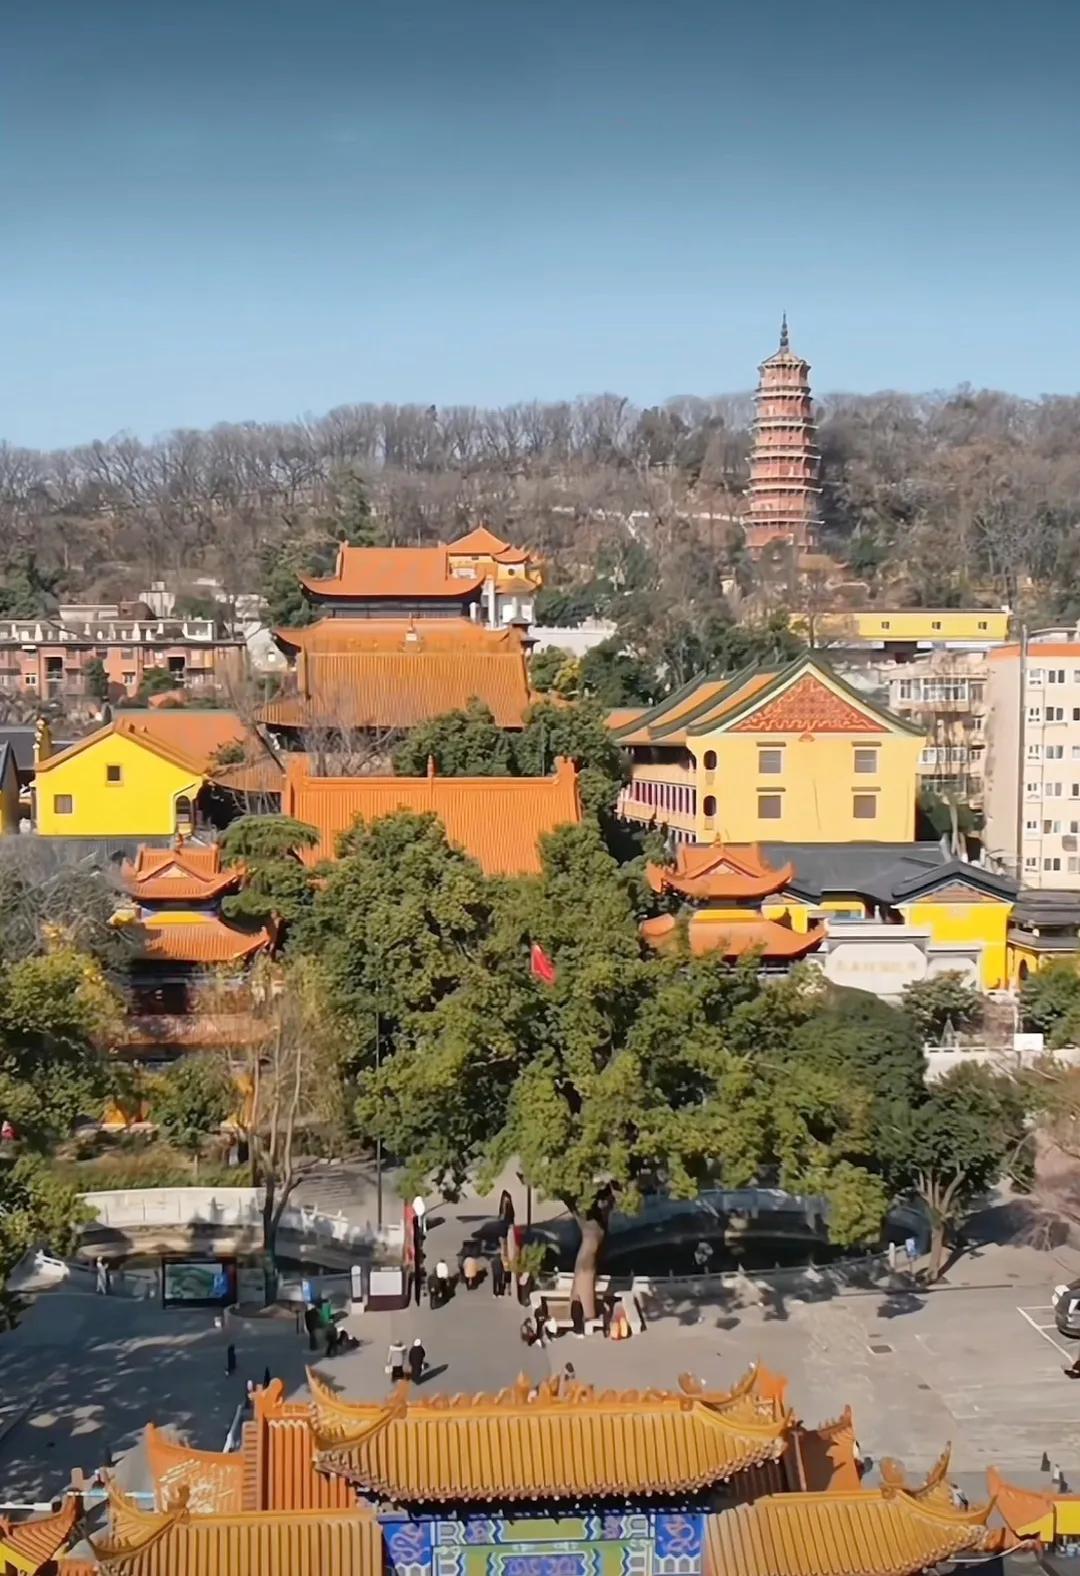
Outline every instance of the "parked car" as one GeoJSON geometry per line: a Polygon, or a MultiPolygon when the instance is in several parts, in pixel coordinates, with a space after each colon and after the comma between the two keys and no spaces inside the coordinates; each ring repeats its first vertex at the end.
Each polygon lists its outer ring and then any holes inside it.
{"type": "Polygon", "coordinates": [[[1059,1285],[1054,1290],[1051,1301],[1058,1331],[1067,1337],[1080,1339],[1080,1279],[1071,1283],[1059,1285]]]}

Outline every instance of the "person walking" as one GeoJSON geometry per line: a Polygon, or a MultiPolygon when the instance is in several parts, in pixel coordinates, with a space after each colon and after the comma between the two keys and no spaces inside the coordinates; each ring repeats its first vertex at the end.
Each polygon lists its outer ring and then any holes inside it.
{"type": "Polygon", "coordinates": [[[504,1295],[506,1284],[506,1271],[501,1256],[497,1256],[492,1262],[491,1269],[491,1282],[493,1295],[500,1298],[504,1295]]]}
{"type": "Polygon", "coordinates": [[[481,1275],[481,1266],[477,1259],[470,1255],[463,1260],[462,1272],[467,1290],[472,1291],[478,1286],[481,1275]]]}
{"type": "Polygon", "coordinates": [[[395,1341],[390,1344],[387,1355],[386,1372],[392,1382],[397,1383],[405,1378],[405,1348],[403,1343],[395,1341]]]}
{"type": "Polygon", "coordinates": [[[417,1224],[418,1235],[421,1242],[425,1239],[427,1231],[426,1214],[426,1205],[422,1196],[418,1195],[412,1201],[413,1214],[417,1224]]]}
{"type": "Polygon", "coordinates": [[[451,1298],[453,1288],[449,1268],[445,1260],[440,1258],[437,1262],[435,1268],[435,1275],[439,1291],[439,1306],[441,1306],[451,1298]]]}
{"type": "Polygon", "coordinates": [[[100,1255],[95,1262],[95,1288],[98,1295],[107,1296],[109,1292],[109,1270],[106,1261],[100,1255]]]}
{"type": "Polygon", "coordinates": [[[306,1307],[304,1313],[304,1325],[308,1334],[309,1350],[314,1353],[317,1349],[317,1334],[319,1326],[319,1315],[318,1310],[314,1303],[309,1303],[306,1307]]]}
{"type": "Polygon", "coordinates": [[[426,1363],[426,1352],[421,1340],[418,1336],[413,1341],[408,1353],[408,1360],[409,1374],[412,1382],[418,1385],[421,1381],[426,1363]]]}

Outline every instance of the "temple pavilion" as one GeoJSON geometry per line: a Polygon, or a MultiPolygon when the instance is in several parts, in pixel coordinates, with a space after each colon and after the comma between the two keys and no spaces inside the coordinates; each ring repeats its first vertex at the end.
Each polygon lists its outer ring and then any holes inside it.
{"type": "Polygon", "coordinates": [[[711,844],[678,844],[671,865],[648,864],[645,874],[652,891],[677,903],[681,911],[662,914],[642,922],[641,935],[653,948],[666,949],[676,945],[684,929],[690,950],[695,957],[718,951],[731,961],[757,951],[764,966],[784,967],[818,949],[828,933],[825,924],[809,923],[800,930],[793,927],[786,908],[781,919],[765,916],[761,905],[786,890],[796,874],[792,863],[773,868],[756,844],[732,845],[718,841],[711,844]]]}
{"type": "Polygon", "coordinates": [[[675,1390],[601,1390],[557,1377],[537,1384],[526,1378],[494,1394],[419,1397],[406,1382],[380,1401],[348,1401],[315,1373],[309,1373],[310,1400],[286,1401],[280,1380],[255,1391],[239,1451],[228,1454],[189,1449],[150,1425],[144,1442],[155,1502],[143,1506],[108,1479],[104,1526],[89,1527],[78,1498],[69,1495],[52,1516],[6,1528],[0,1546],[14,1570],[70,1576],[532,1576],[916,1576],[960,1559],[983,1560],[1021,1541],[1012,1525],[992,1525],[992,1504],[969,1508],[948,1483],[948,1451],[923,1483],[909,1484],[898,1465],[883,1463],[881,1485],[862,1486],[850,1412],[819,1428],[805,1428],[788,1403],[786,1381],[758,1366],[724,1393],[682,1375],[675,1390]]]}

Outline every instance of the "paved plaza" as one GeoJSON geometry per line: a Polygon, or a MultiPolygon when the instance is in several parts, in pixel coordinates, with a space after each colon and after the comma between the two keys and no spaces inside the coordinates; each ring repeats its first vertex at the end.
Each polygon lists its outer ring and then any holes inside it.
{"type": "MultiPolygon", "coordinates": [[[[495,1299],[487,1282],[471,1294],[461,1288],[446,1306],[350,1316],[346,1324],[361,1346],[331,1360],[310,1356],[290,1317],[246,1321],[229,1334],[237,1349],[237,1372],[225,1375],[226,1336],[206,1310],[164,1310],[156,1303],[103,1298],[63,1288],[40,1295],[15,1331],[0,1337],[0,1483],[7,1501],[35,1501],[57,1491],[75,1466],[90,1470],[113,1457],[128,1487],[147,1487],[138,1436],[148,1419],[174,1427],[195,1446],[221,1449],[249,1378],[260,1380],[267,1366],[295,1394],[303,1394],[305,1364],[311,1360],[346,1393],[359,1398],[386,1393],[385,1356],[390,1339],[422,1337],[432,1369],[423,1387],[431,1393],[497,1389],[524,1372],[538,1379],[572,1362],[579,1379],[613,1387],[672,1386],[685,1370],[722,1389],[759,1359],[789,1377],[794,1408],[809,1424],[831,1419],[850,1403],[864,1456],[897,1456],[914,1470],[926,1469],[950,1441],[954,1470],[974,1498],[984,1468],[993,1462],[1020,1481],[1038,1483],[1043,1452],[1062,1466],[1070,1485],[1080,1488],[1080,1390],[1061,1374],[1076,1348],[1055,1331],[1048,1298],[1055,1283],[1080,1275],[1080,1255],[1069,1249],[993,1246],[960,1263],[940,1290],[831,1289],[764,1301],[671,1302],[626,1343],[565,1335],[541,1350],[521,1345],[522,1311],[510,1298],[495,1299]]],[[[450,1258],[468,1225],[450,1214],[432,1236],[431,1249],[450,1258]]]]}

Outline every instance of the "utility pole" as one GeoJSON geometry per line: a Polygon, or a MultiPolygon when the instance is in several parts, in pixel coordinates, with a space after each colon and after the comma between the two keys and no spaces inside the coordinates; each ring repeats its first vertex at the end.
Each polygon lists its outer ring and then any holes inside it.
{"type": "MultiPolygon", "coordinates": [[[[1023,884],[1023,840],[1026,764],[1026,750],[1025,746],[1028,637],[1028,630],[1025,622],[1020,629],[1017,735],[1017,780],[1015,818],[1016,863],[1015,870],[1017,882],[1023,884]]],[[[1041,818],[1042,808],[1040,804],[1039,814],[1041,818]]]]}
{"type": "MultiPolygon", "coordinates": [[[[377,1232],[381,1232],[383,1225],[383,1178],[382,1171],[383,1147],[381,1135],[376,1137],[376,1218],[377,1232]]],[[[374,1013],[375,1043],[375,1070],[377,1075],[381,1068],[381,1029],[379,1004],[376,998],[374,1013]]]]}

